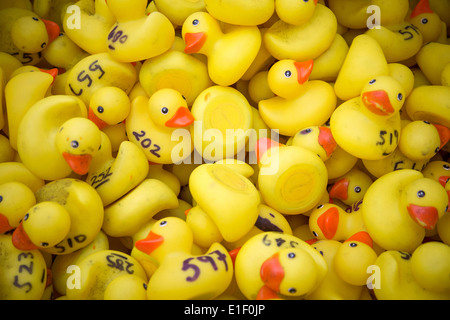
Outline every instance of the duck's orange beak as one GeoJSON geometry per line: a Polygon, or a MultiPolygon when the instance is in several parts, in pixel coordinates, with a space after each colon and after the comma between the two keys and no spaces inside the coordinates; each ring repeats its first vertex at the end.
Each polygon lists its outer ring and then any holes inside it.
{"type": "Polygon", "coordinates": [[[429,0],[420,0],[412,12],[410,16],[410,18],[413,18],[421,14],[428,13],[433,13],[429,5],[429,0]]]}
{"type": "Polygon", "coordinates": [[[60,28],[58,24],[52,21],[41,19],[44,23],[45,24],[48,35],[49,40],[49,44],[53,41],[59,36],[60,32],[60,28]]]}
{"type": "Polygon", "coordinates": [[[96,115],[91,107],[89,107],[88,115],[88,119],[95,123],[100,130],[101,130],[107,126],[108,126],[108,123],[101,119],[96,115]]]}
{"type": "Polygon", "coordinates": [[[13,228],[9,223],[8,219],[5,215],[0,213],[0,234],[2,234],[13,229],[13,228]]]}
{"type": "Polygon", "coordinates": [[[377,115],[384,116],[392,114],[394,112],[394,108],[392,106],[387,92],[383,90],[376,90],[374,91],[370,91],[362,93],[362,101],[369,111],[377,115]]]}
{"type": "Polygon", "coordinates": [[[294,65],[297,71],[297,79],[299,84],[303,84],[304,83],[308,80],[310,75],[312,71],[313,65],[314,64],[313,60],[307,60],[309,61],[299,62],[294,62],[294,65]]]}
{"type": "Polygon", "coordinates": [[[319,132],[318,141],[325,151],[328,157],[334,152],[337,146],[337,144],[335,140],[332,135],[330,128],[322,126],[320,127],[319,128],[319,132]]]}
{"type": "Polygon", "coordinates": [[[260,161],[260,160],[262,157],[266,152],[268,150],[273,147],[278,147],[282,145],[282,144],[268,138],[261,138],[257,141],[256,145],[255,150],[257,158],[258,164],[260,161]]]}
{"type": "Polygon", "coordinates": [[[36,245],[32,243],[29,237],[25,231],[23,227],[23,223],[21,222],[17,228],[14,231],[12,235],[12,242],[14,246],[15,247],[20,250],[26,251],[29,250],[34,250],[39,248],[36,245]]]}
{"type": "Polygon", "coordinates": [[[164,237],[155,233],[151,231],[150,231],[147,236],[146,238],[136,241],[135,246],[137,249],[149,255],[156,249],[161,245],[162,245],[164,241],[164,237]]]}
{"type": "Polygon", "coordinates": [[[337,208],[333,207],[331,207],[324,212],[318,217],[317,222],[318,225],[324,235],[326,239],[332,239],[336,233],[338,227],[339,221],[339,212],[337,208]]]}
{"type": "Polygon", "coordinates": [[[258,295],[262,294],[261,298],[266,299],[280,291],[280,286],[281,282],[284,278],[285,274],[284,270],[279,260],[279,254],[278,252],[266,260],[264,262],[261,266],[260,271],[260,275],[261,279],[264,283],[267,288],[261,292],[261,289],[258,295]],[[269,293],[269,297],[267,296],[269,293]]]}
{"type": "Polygon", "coordinates": [[[186,44],[184,51],[185,53],[189,54],[198,52],[203,46],[207,38],[207,34],[203,32],[198,32],[200,33],[186,33],[184,36],[184,40],[186,44]]]}
{"type": "Polygon", "coordinates": [[[330,190],[329,195],[332,198],[334,198],[342,200],[347,200],[348,196],[348,191],[349,179],[345,178],[343,178],[335,182],[330,190]]]}
{"type": "Polygon", "coordinates": [[[241,248],[242,247],[239,247],[234,249],[230,251],[229,250],[229,254],[233,264],[234,267],[236,259],[236,258],[241,248]]]}
{"type": "Polygon", "coordinates": [[[450,178],[450,176],[440,176],[438,180],[441,185],[445,188],[446,184],[449,180],[450,178]]]}
{"type": "Polygon", "coordinates": [[[436,129],[437,129],[440,139],[440,149],[442,149],[450,139],[450,129],[445,126],[437,124],[433,124],[436,129]]]}
{"type": "Polygon", "coordinates": [[[84,175],[88,173],[90,165],[92,159],[92,155],[88,154],[76,155],[66,152],[61,153],[68,164],[74,172],[80,175],[84,175]]]}
{"type": "Polygon", "coordinates": [[[373,241],[368,232],[363,231],[359,231],[361,232],[358,232],[353,235],[346,240],[344,241],[347,242],[351,242],[355,241],[364,243],[373,248],[373,241]]]}
{"type": "Polygon", "coordinates": [[[431,206],[421,206],[410,204],[407,207],[408,212],[413,220],[426,229],[430,230],[434,228],[439,218],[438,212],[436,208],[431,206]]]}
{"type": "Polygon", "coordinates": [[[179,107],[173,116],[167,121],[166,120],[165,126],[173,128],[180,128],[185,127],[191,125],[194,121],[195,120],[192,114],[187,107],[179,107]]]}
{"type": "Polygon", "coordinates": [[[54,68],[50,69],[40,69],[40,71],[48,74],[52,76],[53,78],[52,84],[53,84],[55,80],[58,75],[59,72],[58,68],[54,68]]]}

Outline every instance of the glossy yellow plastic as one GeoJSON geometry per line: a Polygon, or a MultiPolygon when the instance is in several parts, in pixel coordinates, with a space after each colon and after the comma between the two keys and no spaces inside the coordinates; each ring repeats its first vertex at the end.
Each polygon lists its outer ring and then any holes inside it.
{"type": "Polygon", "coordinates": [[[115,125],[125,120],[130,112],[131,104],[130,100],[126,92],[117,87],[107,86],[98,89],[92,94],[89,105],[89,119],[93,121],[101,129],[109,125],[115,125]]]}
{"type": "Polygon", "coordinates": [[[404,88],[406,97],[408,97],[414,87],[414,77],[415,77],[413,72],[410,68],[405,65],[401,63],[389,63],[388,65],[389,71],[389,75],[397,80],[402,86],[404,88]]]}
{"type": "Polygon", "coordinates": [[[267,21],[272,17],[275,9],[275,1],[271,0],[265,0],[259,1],[253,0],[244,2],[237,0],[228,1],[224,2],[219,0],[205,0],[206,10],[217,19],[231,24],[254,26],[265,23],[267,21]]]}
{"type": "Polygon", "coordinates": [[[152,95],[150,99],[144,96],[139,96],[132,101],[130,113],[126,121],[126,127],[128,139],[137,145],[144,153],[149,161],[160,164],[168,164],[180,162],[192,154],[193,146],[193,142],[190,136],[189,126],[194,122],[194,118],[189,110],[186,101],[180,92],[170,88],[165,88],[159,90],[152,95]]]}
{"type": "Polygon", "coordinates": [[[5,300],[40,300],[44,293],[47,281],[47,266],[42,254],[39,250],[19,250],[14,247],[11,240],[12,236],[7,234],[0,234],[0,269],[2,276],[0,279],[0,299],[5,300]],[[32,271],[29,272],[20,272],[26,268],[32,271]]]}
{"type": "Polygon", "coordinates": [[[327,170],[329,179],[334,179],[339,177],[345,174],[354,167],[358,160],[358,158],[354,156],[347,152],[337,145],[336,149],[330,157],[325,163],[327,170]]]}
{"type": "Polygon", "coordinates": [[[263,42],[269,52],[278,60],[287,59],[291,59],[299,61],[303,61],[316,58],[326,51],[331,45],[335,37],[337,29],[337,21],[335,16],[329,8],[322,4],[318,3],[311,18],[306,23],[299,25],[293,25],[280,20],[274,23],[264,35],[263,42]]]}
{"type": "Polygon", "coordinates": [[[205,5],[205,0],[158,0],[153,2],[154,3],[158,11],[165,15],[173,24],[177,26],[181,26],[189,15],[196,12],[206,10],[205,5]]]}
{"type": "Polygon", "coordinates": [[[329,194],[331,198],[337,199],[350,206],[360,200],[362,200],[367,190],[373,181],[371,177],[365,172],[354,166],[350,171],[339,177],[334,180],[334,182],[329,190],[329,194]]]}
{"type": "Polygon", "coordinates": [[[207,213],[217,226],[225,240],[230,242],[237,241],[250,231],[257,219],[258,215],[258,207],[260,203],[260,197],[256,188],[249,179],[232,169],[224,165],[218,164],[203,164],[194,169],[191,174],[189,180],[190,191],[198,206],[207,213]]]}
{"type": "Polygon", "coordinates": [[[336,97],[332,85],[320,80],[307,80],[313,67],[313,61],[298,62],[293,60],[288,59],[278,61],[269,69],[268,76],[268,84],[271,90],[276,96],[266,100],[261,100],[258,104],[258,108],[262,119],[270,128],[279,130],[280,135],[292,136],[302,129],[311,126],[319,126],[324,124],[329,118],[333,112],[336,106],[336,97]]]}
{"type": "Polygon", "coordinates": [[[24,184],[30,188],[34,192],[35,192],[46,183],[44,180],[38,177],[27,168],[23,163],[14,161],[10,161],[1,163],[0,164],[0,184],[11,182],[20,182],[24,184]]]}
{"type": "Polygon", "coordinates": [[[328,127],[324,126],[310,126],[299,131],[294,135],[288,144],[290,145],[303,147],[312,151],[316,153],[323,162],[327,161],[331,157],[337,146],[336,142],[332,136],[331,131],[328,127]]]}
{"type": "Polygon", "coordinates": [[[441,25],[442,21],[438,14],[433,11],[430,7],[430,0],[419,0],[408,18],[408,21],[419,29],[423,37],[423,43],[425,44],[429,42],[436,41],[441,33],[441,25]]]}
{"type": "Polygon", "coordinates": [[[421,161],[430,159],[440,150],[441,142],[440,136],[437,128],[428,122],[419,120],[410,122],[403,127],[402,126],[401,135],[398,146],[401,152],[407,157],[412,160],[416,160],[421,161]]]}
{"type": "Polygon", "coordinates": [[[13,161],[15,156],[16,152],[11,146],[10,144],[10,140],[5,136],[4,135],[0,135],[0,163],[13,161]]]}
{"type": "Polygon", "coordinates": [[[147,283],[142,278],[132,274],[128,274],[126,275],[120,276],[111,281],[106,288],[104,294],[104,300],[147,300],[147,283]]]}
{"type": "Polygon", "coordinates": [[[441,85],[441,76],[445,66],[450,62],[450,44],[443,44],[435,42],[432,42],[425,44],[417,54],[416,56],[417,64],[423,72],[432,85],[441,85]]]}
{"type": "Polygon", "coordinates": [[[114,59],[121,62],[132,62],[144,60],[161,54],[171,48],[175,35],[174,27],[168,18],[162,13],[157,11],[147,14],[146,9],[147,5],[147,1],[143,0],[136,0],[126,2],[118,0],[108,0],[107,5],[111,13],[116,17],[117,21],[111,28],[106,39],[107,45],[107,50],[114,59]]]}
{"type": "Polygon", "coordinates": [[[34,193],[27,185],[21,182],[12,181],[0,184],[0,233],[4,233],[17,227],[22,219],[30,208],[36,204],[34,193]]]}
{"type": "Polygon", "coordinates": [[[448,201],[448,197],[444,188],[436,181],[429,178],[424,178],[423,174],[418,171],[409,169],[404,169],[388,173],[374,181],[367,191],[362,204],[362,212],[365,225],[372,239],[385,250],[399,250],[411,253],[422,243],[425,235],[425,229],[433,229],[439,219],[444,215],[448,201]]]}
{"type": "Polygon", "coordinates": [[[228,25],[222,26],[213,16],[206,12],[198,12],[189,16],[185,21],[182,27],[182,36],[186,44],[184,52],[189,54],[198,53],[205,55],[207,59],[208,72],[211,79],[214,83],[223,86],[229,86],[237,82],[244,74],[251,65],[258,53],[262,42],[261,34],[257,26],[228,25]],[[247,50],[241,50],[244,46],[247,50]]]}
{"type": "Polygon", "coordinates": [[[318,0],[308,1],[304,1],[300,2],[298,1],[284,0],[275,1],[275,8],[277,16],[286,23],[294,25],[301,25],[308,22],[312,17],[314,13],[318,0]]]}
{"type": "Polygon", "coordinates": [[[193,242],[203,248],[208,248],[215,242],[219,242],[219,243],[223,241],[223,237],[218,228],[212,219],[203,209],[198,206],[194,206],[186,212],[186,216],[185,218],[186,222],[192,231],[193,235],[193,242]]]}
{"type": "Polygon", "coordinates": [[[325,276],[328,269],[325,261],[322,256],[307,243],[293,235],[276,232],[263,232],[249,239],[238,251],[235,262],[235,274],[238,287],[247,299],[253,300],[258,299],[302,299],[317,288],[325,276]]]}

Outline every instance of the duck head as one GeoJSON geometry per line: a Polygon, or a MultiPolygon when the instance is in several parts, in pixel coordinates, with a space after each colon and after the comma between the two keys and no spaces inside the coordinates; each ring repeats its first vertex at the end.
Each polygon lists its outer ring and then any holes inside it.
{"type": "Polygon", "coordinates": [[[280,19],[289,24],[296,25],[301,25],[309,21],[312,17],[315,11],[316,5],[317,7],[318,0],[305,1],[287,0],[276,0],[275,5],[276,13],[280,19]]]}
{"type": "Polygon", "coordinates": [[[309,221],[310,229],[313,234],[316,238],[320,240],[325,239],[333,239],[336,234],[338,229],[341,211],[344,211],[340,207],[334,204],[329,203],[325,203],[317,206],[311,213],[309,221]]]}
{"type": "Polygon", "coordinates": [[[401,86],[397,80],[389,76],[380,76],[370,80],[365,86],[362,91],[361,96],[362,103],[371,114],[379,116],[391,116],[399,112],[404,103],[405,97],[404,89],[401,86]]]}
{"type": "Polygon", "coordinates": [[[332,135],[330,128],[325,126],[312,126],[307,128],[300,130],[294,137],[292,141],[292,145],[298,145],[304,147],[313,151],[317,153],[320,158],[324,161],[328,159],[336,149],[337,144],[332,135]]]}
{"type": "Polygon", "coordinates": [[[100,147],[101,143],[101,134],[99,129],[93,122],[88,119],[79,117],[75,117],[65,122],[59,129],[56,135],[56,145],[59,151],[73,171],[78,174],[83,175],[88,173],[91,161],[100,147]]]}
{"type": "Polygon", "coordinates": [[[269,70],[267,79],[269,87],[275,95],[285,98],[296,97],[301,91],[302,85],[307,82],[312,71],[314,62],[311,60],[299,62],[291,59],[286,59],[276,62],[269,70]]]}
{"type": "Polygon", "coordinates": [[[37,53],[43,50],[54,40],[60,35],[60,28],[57,23],[48,20],[42,19],[35,15],[31,15],[29,16],[24,16],[16,20],[13,24],[11,30],[11,35],[15,46],[20,50],[27,53],[37,53]]]}
{"type": "Polygon", "coordinates": [[[197,12],[190,15],[185,21],[182,27],[182,37],[186,45],[183,52],[190,54],[195,53],[206,53],[209,49],[208,43],[214,42],[214,39],[218,39],[223,34],[218,21],[207,12],[197,12]],[[211,39],[211,41],[207,40],[211,39]]]}

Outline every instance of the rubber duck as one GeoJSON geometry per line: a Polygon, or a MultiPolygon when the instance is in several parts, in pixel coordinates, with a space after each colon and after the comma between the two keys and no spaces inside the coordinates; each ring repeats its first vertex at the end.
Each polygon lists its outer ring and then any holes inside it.
{"type": "Polygon", "coordinates": [[[147,300],[147,283],[140,277],[133,274],[126,274],[115,278],[109,283],[104,292],[104,300],[147,300]]]}
{"type": "Polygon", "coordinates": [[[347,152],[338,145],[335,150],[328,160],[324,162],[327,169],[328,175],[328,180],[332,180],[342,176],[348,172],[354,167],[358,160],[358,158],[354,156],[347,152]]]}
{"type": "Polygon", "coordinates": [[[419,29],[422,35],[424,44],[437,40],[441,32],[442,28],[442,21],[437,13],[436,13],[430,8],[430,4],[429,0],[420,0],[416,5],[410,15],[408,21],[419,29]]]}
{"type": "Polygon", "coordinates": [[[343,241],[355,234],[362,231],[366,231],[366,227],[362,217],[361,207],[362,199],[345,210],[338,205],[333,203],[324,203],[319,205],[311,212],[309,220],[309,226],[312,233],[316,239],[321,240],[325,239],[343,241]]]}
{"type": "MultiPolygon", "coordinates": [[[[450,218],[449,209],[446,210],[448,211],[444,215],[438,222],[436,227],[438,235],[442,242],[448,245],[450,245],[450,238],[449,234],[450,226],[450,218]]],[[[447,195],[449,195],[450,185],[448,182],[445,188],[447,192],[447,195]]],[[[450,195],[449,197],[449,203],[450,201],[450,195]]]]}
{"type": "Polygon", "coordinates": [[[116,201],[105,207],[104,212],[104,219],[102,229],[108,235],[114,237],[119,237],[132,236],[139,230],[141,226],[149,221],[159,212],[166,209],[172,209],[178,207],[177,195],[164,183],[157,179],[144,179],[138,186],[116,201]]]}
{"type": "Polygon", "coordinates": [[[61,27],[62,23],[63,12],[65,12],[70,5],[75,2],[72,0],[37,0],[33,1],[32,10],[41,17],[55,22],[61,27]]]}
{"type": "Polygon", "coordinates": [[[422,244],[412,253],[395,250],[389,250],[380,254],[374,264],[379,267],[379,285],[374,287],[375,296],[380,300],[396,300],[400,299],[415,300],[447,300],[450,298],[449,283],[447,278],[450,255],[450,251],[448,245],[435,241],[422,244]]]}
{"type": "Polygon", "coordinates": [[[308,149],[316,153],[324,162],[330,158],[335,150],[337,146],[337,144],[332,135],[329,127],[325,126],[310,126],[299,131],[293,136],[290,142],[287,142],[287,145],[300,146],[308,149]]]}
{"type": "Polygon", "coordinates": [[[450,98],[450,87],[437,85],[427,85],[414,88],[410,95],[407,98],[404,105],[404,108],[411,120],[423,120],[434,124],[438,124],[450,128],[450,116],[448,111],[448,107],[445,102],[450,98]],[[423,105],[426,100],[426,107],[423,105]]]}
{"type": "Polygon", "coordinates": [[[176,217],[168,217],[156,222],[146,237],[135,242],[135,247],[156,259],[159,265],[149,281],[147,287],[147,297],[151,300],[182,299],[182,300],[199,298],[204,299],[212,299],[220,295],[229,287],[233,274],[233,266],[231,258],[227,250],[219,243],[213,243],[204,255],[192,255],[191,250],[193,243],[193,237],[192,232],[184,220],[176,217]]]}
{"type": "Polygon", "coordinates": [[[447,209],[448,197],[444,188],[435,180],[424,177],[422,173],[416,170],[408,169],[403,169],[388,173],[374,181],[365,194],[362,209],[364,223],[371,237],[378,245],[387,250],[397,250],[411,252],[421,244],[425,235],[425,229],[430,230],[434,228],[440,217],[442,217],[447,209]],[[380,197],[383,201],[379,201],[380,197]]]}
{"type": "Polygon", "coordinates": [[[100,146],[101,136],[98,127],[91,121],[86,118],[87,109],[80,99],[73,96],[53,95],[42,99],[35,103],[28,111],[23,118],[18,129],[17,143],[19,156],[25,165],[37,176],[45,180],[55,180],[68,176],[72,171],[82,175],[88,172],[90,162],[100,146]]]}
{"type": "Polygon", "coordinates": [[[359,96],[367,82],[378,76],[385,75],[389,75],[389,68],[382,49],[376,40],[367,34],[360,34],[354,38],[350,45],[348,52],[338,74],[334,85],[334,89],[337,97],[343,101],[345,101],[359,96]]]}
{"type": "Polygon", "coordinates": [[[0,10],[0,28],[1,32],[0,51],[11,54],[19,59],[23,64],[35,65],[41,60],[42,52],[50,42],[54,40],[58,35],[60,31],[59,25],[49,20],[42,19],[30,10],[11,7],[0,10]]]}
{"type": "MultiPolygon", "coordinates": [[[[277,60],[290,59],[298,61],[304,61],[317,58],[329,48],[334,40],[337,29],[337,21],[333,12],[326,6],[318,2],[313,14],[309,20],[302,24],[298,25],[287,23],[281,19],[272,24],[264,35],[263,42],[267,49],[277,60]]],[[[295,5],[300,6],[297,2],[295,5]]]]}
{"type": "MultiPolygon", "coordinates": [[[[136,259],[129,255],[120,251],[114,250],[102,250],[89,255],[79,262],[76,269],[72,270],[73,281],[66,291],[66,296],[68,300],[105,300],[105,293],[109,291],[108,287],[112,284],[114,280],[122,276],[133,275],[137,277],[145,284],[148,280],[147,275],[142,267],[136,259]]],[[[116,291],[117,289],[112,290],[116,291]]]]}
{"type": "Polygon", "coordinates": [[[334,199],[338,199],[347,205],[351,205],[355,203],[360,200],[362,200],[369,186],[373,183],[373,179],[365,172],[354,166],[350,171],[335,180],[330,189],[329,194],[330,198],[334,199]]]}
{"type": "Polygon", "coordinates": [[[235,260],[235,274],[237,285],[246,298],[251,300],[286,299],[303,299],[316,289],[324,278],[328,269],[325,261],[322,256],[307,243],[292,235],[275,232],[263,232],[251,238],[242,245],[237,252],[235,260]]]}
{"type": "Polygon", "coordinates": [[[3,9],[13,7],[31,10],[33,7],[32,3],[28,0],[18,0],[20,1],[12,0],[4,0],[0,6],[0,9],[3,9]]]}
{"type": "Polygon", "coordinates": [[[237,82],[244,74],[250,66],[258,53],[262,42],[261,34],[257,26],[229,25],[225,27],[221,27],[220,22],[207,12],[198,12],[189,16],[185,21],[182,27],[182,36],[186,44],[184,52],[189,54],[198,53],[205,55],[207,59],[208,72],[211,79],[215,84],[223,86],[229,86],[237,82]],[[245,46],[245,53],[240,49],[245,46]],[[241,52],[237,55],[230,52],[241,52]],[[234,57],[230,60],[230,56],[234,57]]]}
{"type": "Polygon", "coordinates": [[[424,177],[432,179],[438,181],[444,188],[450,177],[450,164],[448,161],[438,160],[432,160],[427,164],[425,168],[421,171],[424,176],[424,177]]]}
{"type": "Polygon", "coordinates": [[[193,143],[190,137],[189,127],[194,121],[194,117],[188,108],[187,103],[182,94],[175,90],[170,88],[165,88],[157,91],[149,98],[142,96],[137,97],[132,101],[130,113],[126,120],[126,129],[129,140],[138,145],[141,150],[143,150],[148,160],[154,163],[167,164],[178,162],[190,155],[192,151],[193,143]],[[180,142],[174,140],[172,136],[178,133],[181,135],[182,141],[180,142]]]}
{"type": "Polygon", "coordinates": [[[85,51],[92,55],[107,52],[108,48],[107,40],[112,25],[116,22],[116,18],[109,9],[106,0],[80,0],[72,4],[79,8],[75,10],[76,16],[74,14],[74,10],[66,10],[62,19],[64,32],[69,36],[69,38],[85,51]],[[77,15],[79,19],[75,18],[77,15]]]}
{"type": "Polygon", "coordinates": [[[210,161],[216,161],[228,158],[233,158],[245,149],[247,142],[250,143],[250,135],[253,123],[253,115],[252,108],[248,101],[242,93],[233,87],[226,87],[215,85],[206,89],[199,94],[195,100],[191,110],[192,114],[196,121],[191,129],[191,134],[195,151],[204,159],[210,161]],[[214,135],[214,139],[210,138],[214,135]]]}
{"type": "Polygon", "coordinates": [[[92,96],[99,88],[112,86],[123,90],[128,95],[137,81],[138,74],[135,67],[130,63],[125,63],[117,61],[111,57],[107,52],[96,54],[92,54],[81,60],[69,71],[65,88],[65,95],[73,95],[79,98],[88,106],[92,96]]]}
{"type": "Polygon", "coordinates": [[[250,26],[254,26],[262,24],[268,21],[274,13],[275,9],[275,1],[271,0],[264,0],[257,3],[243,3],[238,0],[234,0],[225,2],[217,0],[205,0],[205,7],[208,13],[209,13],[218,20],[231,24],[250,26]]]}
{"type": "Polygon", "coordinates": [[[0,136],[0,163],[5,162],[10,162],[14,160],[16,152],[11,146],[10,144],[10,140],[5,136],[2,133],[0,136]]]}
{"type": "Polygon", "coordinates": [[[330,0],[328,4],[330,8],[336,16],[338,23],[346,27],[352,29],[357,29],[368,28],[368,21],[375,5],[382,14],[379,15],[380,23],[382,25],[391,25],[403,21],[409,9],[409,0],[402,0],[398,1],[394,4],[389,5],[385,2],[381,0],[361,0],[356,3],[350,0],[330,0]]]}
{"type": "Polygon", "coordinates": [[[28,210],[36,204],[34,193],[28,186],[21,182],[11,181],[12,182],[7,182],[0,185],[0,234],[1,234],[14,229],[18,226],[21,220],[26,214],[28,210]]]}
{"type": "Polygon", "coordinates": [[[312,18],[316,8],[318,0],[311,1],[299,2],[288,0],[279,0],[275,2],[275,8],[277,16],[283,21],[289,24],[294,25],[301,25],[306,23],[312,18]]]}
{"type": "Polygon", "coordinates": [[[192,55],[176,50],[170,50],[156,57],[148,59],[144,62],[139,73],[139,80],[145,92],[150,96],[161,88],[171,88],[180,92],[186,99],[188,106],[192,106],[195,99],[201,92],[209,87],[213,84],[209,76],[206,64],[192,55]]]}
{"type": "Polygon", "coordinates": [[[416,58],[417,64],[431,84],[438,86],[442,85],[442,73],[446,65],[450,63],[450,44],[444,44],[436,42],[429,42],[421,47],[420,51],[416,54],[416,58]]]}
{"type": "Polygon", "coordinates": [[[0,300],[41,300],[47,283],[47,267],[46,262],[42,254],[39,250],[20,250],[14,247],[12,243],[12,236],[9,234],[0,234],[0,269],[2,276],[0,280],[0,300]]]}
{"type": "Polygon", "coordinates": [[[38,177],[32,172],[21,162],[13,161],[6,162],[0,163],[0,185],[9,182],[20,182],[24,184],[30,188],[34,193],[39,189],[45,184],[44,180],[38,177]]]}
{"type": "Polygon", "coordinates": [[[194,1],[179,0],[175,1],[161,0],[154,1],[156,9],[166,16],[175,26],[182,26],[184,22],[189,15],[199,11],[206,11],[205,4],[205,0],[192,0],[194,1]]]}
{"type": "Polygon", "coordinates": [[[325,191],[328,180],[327,171],[323,161],[313,152],[303,147],[282,145],[266,138],[260,138],[258,142],[256,150],[258,157],[258,161],[260,168],[258,175],[258,188],[261,194],[264,203],[283,214],[297,214],[306,212],[316,206],[322,197],[325,191]]]}
{"type": "Polygon", "coordinates": [[[9,80],[6,85],[4,94],[5,96],[6,108],[8,120],[9,136],[10,143],[13,149],[17,150],[17,137],[19,125],[22,119],[29,109],[37,102],[48,95],[54,82],[58,72],[56,68],[48,70],[43,69],[35,72],[25,72],[21,73],[20,71],[23,67],[16,70],[19,73],[9,80]]]}
{"type": "Polygon", "coordinates": [[[226,241],[231,242],[237,241],[247,234],[252,228],[257,220],[258,216],[260,200],[260,196],[257,189],[249,179],[227,166],[219,163],[220,164],[203,164],[195,168],[192,172],[189,178],[189,186],[192,196],[196,203],[213,221],[226,241]],[[208,184],[208,188],[203,187],[208,184]]]}
{"type": "Polygon", "coordinates": [[[147,179],[157,179],[163,182],[172,190],[174,194],[178,196],[180,192],[181,188],[180,182],[176,176],[171,172],[164,167],[164,165],[160,164],[154,164],[150,165],[149,170],[147,175],[147,179]]]}
{"type": "Polygon", "coordinates": [[[100,196],[105,207],[121,197],[131,190],[144,180],[147,175],[149,166],[148,161],[142,151],[133,143],[129,141],[124,141],[121,143],[116,157],[114,157],[111,148],[111,144],[106,134],[102,133],[102,138],[100,148],[96,155],[91,162],[85,181],[95,188],[95,189],[100,196]]]}
{"type": "Polygon", "coordinates": [[[322,126],[329,118],[336,107],[336,97],[332,85],[320,80],[308,80],[310,74],[313,67],[313,61],[311,60],[300,62],[288,59],[277,61],[269,70],[267,82],[270,88],[276,96],[266,100],[259,101],[258,106],[259,112],[264,122],[272,129],[278,129],[281,135],[291,136],[295,135],[298,131],[311,126],[322,126]],[[303,107],[308,104],[308,108],[303,107]]]}
{"type": "Polygon", "coordinates": [[[144,60],[161,54],[171,48],[175,35],[175,31],[173,26],[169,19],[162,13],[157,11],[147,14],[146,10],[147,6],[147,1],[143,0],[135,0],[131,3],[117,0],[108,0],[107,5],[111,13],[116,17],[117,21],[111,28],[107,38],[107,50],[113,58],[121,62],[132,62],[144,60]]]}
{"type": "Polygon", "coordinates": [[[38,210],[31,209],[28,213],[28,220],[24,218],[18,228],[16,228],[13,234],[13,240],[15,247],[25,249],[27,248],[37,246],[44,252],[57,255],[71,253],[79,249],[84,247],[94,240],[101,228],[104,215],[103,205],[100,197],[95,190],[95,189],[85,182],[78,179],[69,178],[65,178],[47,183],[36,192],[36,200],[37,204],[33,207],[39,206],[38,210]],[[60,239],[54,246],[47,238],[51,240],[56,239],[60,239]]]}
{"type": "MultiPolygon", "coordinates": [[[[200,206],[197,205],[190,208],[185,211],[185,220],[192,232],[193,236],[193,242],[199,246],[203,248],[209,248],[214,242],[223,243],[223,237],[220,231],[215,223],[212,219],[200,206]]],[[[228,245],[226,248],[229,250],[228,245]]]]}
{"type": "Polygon", "coordinates": [[[7,116],[4,111],[6,107],[4,99],[4,90],[7,83],[10,79],[15,70],[23,66],[19,60],[13,56],[9,54],[4,52],[0,52],[0,87],[2,99],[0,99],[0,129],[4,128],[7,116]]]}
{"type": "Polygon", "coordinates": [[[401,123],[399,111],[405,102],[404,90],[397,80],[389,76],[378,76],[368,82],[363,89],[359,97],[353,98],[340,105],[333,113],[330,119],[330,126],[332,134],[339,146],[349,153],[361,159],[375,160],[384,158],[394,151],[398,144],[401,127],[401,123]],[[357,125],[362,125],[364,130],[359,130],[357,125]],[[351,122],[350,126],[347,125],[351,122]]]}

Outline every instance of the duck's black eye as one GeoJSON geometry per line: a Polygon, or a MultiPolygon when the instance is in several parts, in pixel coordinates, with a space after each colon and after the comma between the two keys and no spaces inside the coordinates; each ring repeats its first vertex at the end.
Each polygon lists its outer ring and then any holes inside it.
{"type": "Polygon", "coordinates": [[[166,222],[168,221],[164,220],[160,222],[160,226],[164,226],[168,223],[166,222]]]}
{"type": "Polygon", "coordinates": [[[450,166],[448,164],[444,164],[443,167],[445,170],[449,170],[450,168],[450,166]]]}
{"type": "Polygon", "coordinates": [[[43,247],[47,247],[49,244],[46,242],[42,242],[41,245],[43,247]]]}
{"type": "Polygon", "coordinates": [[[289,293],[294,294],[296,293],[296,289],[294,288],[289,288],[288,291],[289,293]]]}
{"type": "Polygon", "coordinates": [[[182,97],[185,101],[186,99],[186,98],[183,94],[182,97]]]}
{"type": "Polygon", "coordinates": [[[290,78],[292,74],[293,73],[289,70],[285,71],[284,75],[285,73],[285,77],[290,78]]]}
{"type": "Polygon", "coordinates": [[[369,84],[372,84],[376,82],[376,79],[373,79],[369,81],[369,84]]]}
{"type": "Polygon", "coordinates": [[[147,289],[147,284],[145,283],[143,283],[143,286],[146,291],[147,289]]]}
{"type": "Polygon", "coordinates": [[[361,192],[361,188],[358,186],[357,185],[354,189],[355,192],[357,193],[361,192]]]}
{"type": "Polygon", "coordinates": [[[291,252],[289,254],[288,252],[288,256],[287,254],[288,258],[291,258],[289,259],[295,258],[296,254],[295,256],[295,253],[291,252]]]}
{"type": "Polygon", "coordinates": [[[318,209],[319,209],[323,207],[325,205],[321,204],[315,208],[318,209]]]}
{"type": "Polygon", "coordinates": [[[400,102],[403,98],[403,97],[402,93],[399,93],[397,97],[400,102]]]}
{"type": "Polygon", "coordinates": [[[163,107],[161,110],[161,111],[163,114],[167,114],[169,110],[167,109],[169,108],[163,107]]]}
{"type": "Polygon", "coordinates": [[[440,149],[438,146],[435,150],[435,153],[438,153],[440,149]]]}
{"type": "Polygon", "coordinates": [[[28,213],[24,216],[23,220],[26,221],[29,217],[29,213],[28,213]]]}
{"type": "Polygon", "coordinates": [[[352,242],[348,245],[351,247],[355,247],[358,245],[356,243],[352,242]]]}
{"type": "Polygon", "coordinates": [[[0,194],[0,202],[2,202],[3,198],[0,194]]]}
{"type": "Polygon", "coordinates": [[[316,237],[318,237],[318,234],[314,231],[312,231],[312,234],[316,237]]]}
{"type": "Polygon", "coordinates": [[[422,121],[425,122],[423,123],[430,124],[430,122],[425,120],[426,121],[422,121]]]}
{"type": "Polygon", "coordinates": [[[425,192],[423,190],[419,190],[417,193],[417,195],[420,199],[421,198],[425,196],[425,192]]]}
{"type": "Polygon", "coordinates": [[[45,43],[47,42],[43,42],[41,45],[41,48],[45,48],[47,44],[45,43]]]}
{"type": "Polygon", "coordinates": [[[424,24],[428,23],[428,19],[427,18],[423,18],[421,21],[422,24],[424,24]]]}
{"type": "Polygon", "coordinates": [[[36,17],[32,17],[32,18],[34,21],[38,21],[40,20],[36,17]]]}
{"type": "Polygon", "coordinates": [[[309,128],[307,129],[301,130],[300,133],[304,135],[307,134],[308,134],[313,131],[311,130],[313,129],[309,128]]]}
{"type": "Polygon", "coordinates": [[[79,145],[78,141],[74,140],[72,141],[71,142],[71,147],[74,148],[78,148],[79,146],[79,145]]]}
{"type": "Polygon", "coordinates": [[[99,113],[103,113],[104,112],[104,108],[102,106],[98,106],[97,110],[99,113]]]}
{"type": "Polygon", "coordinates": [[[192,22],[193,25],[195,26],[199,24],[199,20],[198,19],[194,19],[192,22]]]}

